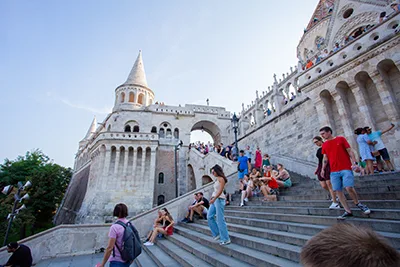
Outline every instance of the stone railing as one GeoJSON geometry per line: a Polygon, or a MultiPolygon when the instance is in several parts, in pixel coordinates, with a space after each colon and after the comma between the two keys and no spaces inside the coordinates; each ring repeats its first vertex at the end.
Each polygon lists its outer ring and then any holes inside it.
{"type": "MultiPolygon", "coordinates": [[[[195,174],[196,182],[196,186],[200,187],[202,183],[202,176],[211,176],[210,169],[216,164],[220,165],[224,171],[225,175],[228,177],[237,173],[237,162],[234,162],[228,159],[223,157],[215,152],[211,152],[205,155],[193,148],[188,152],[188,162],[193,168],[195,174]]],[[[236,187],[238,187],[237,182],[237,178],[235,181],[234,179],[228,183],[226,190],[229,193],[234,193],[236,187]]]]}
{"type": "MultiPolygon", "coordinates": [[[[62,225],[55,227],[22,240],[20,242],[30,247],[32,252],[34,264],[42,260],[49,258],[88,254],[93,254],[95,250],[107,246],[109,228],[111,224],[99,224],[97,225],[62,225]]],[[[193,193],[201,191],[205,196],[209,198],[213,190],[213,182],[206,185],[150,210],[140,214],[130,219],[138,230],[141,236],[145,236],[150,229],[157,215],[157,210],[164,207],[167,208],[175,220],[177,222],[184,217],[188,206],[193,200],[193,193]]],[[[6,246],[0,249],[0,263],[5,263],[10,255],[7,253],[6,246]]],[[[134,202],[127,206],[134,205],[134,202]]]]}
{"type": "Polygon", "coordinates": [[[311,83],[319,78],[336,69],[340,66],[348,62],[376,46],[384,42],[395,35],[395,30],[399,29],[400,19],[400,13],[397,13],[387,20],[375,26],[356,39],[350,42],[334,53],[325,58],[320,62],[309,69],[301,73],[298,79],[300,88],[301,88],[311,83]]]}

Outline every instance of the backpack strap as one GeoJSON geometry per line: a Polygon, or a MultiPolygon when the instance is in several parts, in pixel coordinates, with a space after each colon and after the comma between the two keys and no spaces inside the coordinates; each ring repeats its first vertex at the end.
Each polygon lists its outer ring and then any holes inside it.
{"type": "MultiPolygon", "coordinates": [[[[117,247],[117,248],[120,253],[120,255],[122,255],[122,251],[121,250],[118,246],[116,242],[115,245],[113,248],[113,257],[115,257],[115,247],[117,247]]],[[[118,221],[113,224],[116,224],[120,225],[125,228],[123,229],[126,229],[127,225],[121,221],[118,221]]]]}

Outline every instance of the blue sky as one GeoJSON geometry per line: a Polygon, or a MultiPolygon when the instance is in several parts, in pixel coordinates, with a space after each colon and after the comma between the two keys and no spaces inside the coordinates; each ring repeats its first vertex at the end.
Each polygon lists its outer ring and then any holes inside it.
{"type": "Polygon", "coordinates": [[[280,76],[296,64],[296,48],[304,30],[319,0],[285,1],[257,0],[244,1],[232,0],[208,1],[71,1],[6,1],[0,1],[0,84],[1,88],[0,109],[2,119],[0,161],[6,158],[13,159],[31,149],[39,148],[58,164],[72,167],[79,140],[83,138],[94,116],[101,122],[112,108],[115,88],[125,81],[140,49],[144,52],[143,57],[148,83],[155,93],[156,100],[172,105],[189,103],[206,104],[205,99],[210,98],[210,105],[223,106],[233,112],[239,112],[243,101],[247,106],[255,97],[255,90],[264,90],[273,83],[273,72],[280,76]]]}

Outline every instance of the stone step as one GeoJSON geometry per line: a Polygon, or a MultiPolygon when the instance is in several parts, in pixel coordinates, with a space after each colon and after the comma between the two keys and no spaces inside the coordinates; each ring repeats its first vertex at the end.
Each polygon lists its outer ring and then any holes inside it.
{"type": "MultiPolygon", "coordinates": [[[[308,207],[312,208],[323,207],[328,208],[332,202],[328,200],[299,200],[287,201],[267,202],[261,201],[262,197],[254,198],[245,204],[248,206],[252,206],[261,207],[265,206],[288,207],[308,207]]],[[[372,209],[400,209],[400,200],[363,200],[362,203],[366,205],[372,209]]],[[[231,205],[226,206],[225,210],[226,209],[236,208],[239,204],[240,200],[235,200],[231,202],[231,205]]],[[[351,200],[348,200],[349,205],[352,206],[353,205],[351,200]]]]}
{"type": "MultiPolygon", "coordinates": [[[[271,230],[258,227],[245,226],[227,223],[228,229],[230,233],[234,232],[236,233],[245,234],[251,236],[268,239],[274,241],[285,242],[283,243],[299,246],[303,246],[311,237],[311,235],[305,235],[285,232],[283,231],[271,230]]],[[[205,234],[209,234],[210,232],[209,225],[208,227],[207,221],[202,220],[197,223],[191,224],[193,223],[182,223],[182,227],[198,231],[200,231],[205,234]]]]}
{"type": "MultiPolygon", "coordinates": [[[[259,212],[276,213],[280,213],[285,212],[285,214],[297,214],[308,215],[331,216],[338,216],[344,213],[344,209],[335,210],[331,210],[327,208],[290,207],[284,207],[286,208],[269,206],[269,207],[264,206],[260,207],[254,206],[235,207],[231,206],[231,207],[225,211],[234,211],[232,212],[241,211],[259,212]]],[[[400,220],[400,209],[372,209],[372,212],[366,217],[375,219],[396,220],[400,220]]],[[[351,208],[351,209],[355,217],[365,217],[363,213],[357,207],[351,208]]],[[[349,206],[351,207],[355,205],[349,206]]]]}
{"type": "MultiPolygon", "coordinates": [[[[363,194],[358,194],[360,200],[396,200],[400,199],[400,192],[390,192],[385,193],[381,193],[363,194]]],[[[278,197],[278,201],[295,200],[325,200],[326,198],[326,194],[317,194],[313,195],[288,195],[290,196],[280,195],[278,197]]],[[[348,196],[347,193],[346,191],[346,195],[348,196]]]]}
{"type": "Polygon", "coordinates": [[[160,267],[189,266],[187,265],[181,264],[172,257],[160,246],[159,245],[162,240],[163,239],[157,239],[156,244],[157,242],[157,245],[149,246],[142,246],[143,248],[150,257],[156,264],[156,265],[160,267]]]}
{"type": "MultiPolygon", "coordinates": [[[[224,215],[232,217],[251,218],[279,221],[292,222],[305,223],[321,225],[332,225],[338,222],[337,216],[328,216],[306,215],[279,213],[256,212],[244,211],[238,211],[226,210],[224,215]]],[[[365,217],[355,217],[346,219],[346,221],[359,225],[368,226],[377,231],[384,231],[391,232],[400,233],[400,221],[391,220],[375,219],[367,218],[367,215],[362,215],[365,217]]]]}
{"type": "Polygon", "coordinates": [[[135,264],[139,267],[156,267],[158,266],[152,259],[147,252],[146,249],[142,249],[142,253],[134,260],[135,264]]]}
{"type": "MultiPolygon", "coordinates": [[[[252,227],[273,230],[303,235],[307,235],[312,236],[329,227],[328,225],[320,225],[307,223],[303,223],[283,221],[278,221],[261,219],[249,218],[242,218],[238,217],[224,216],[228,224],[239,225],[246,227],[252,227]]],[[[381,235],[388,239],[395,248],[400,250],[400,234],[383,231],[376,231],[381,235]]],[[[344,222],[350,223],[354,223],[350,218],[344,222]]],[[[206,224],[207,222],[203,221],[199,221],[200,224],[206,224]]]]}
{"type": "Polygon", "coordinates": [[[157,241],[157,246],[158,246],[167,253],[179,263],[178,265],[168,265],[171,266],[182,266],[189,267],[193,266],[200,267],[209,267],[213,266],[209,264],[203,260],[197,257],[193,254],[182,248],[178,246],[169,240],[165,239],[161,239],[157,241]]]}
{"type": "MultiPolygon", "coordinates": [[[[218,251],[211,247],[206,243],[196,242],[189,238],[180,234],[179,235],[175,226],[175,233],[172,235],[167,237],[167,240],[171,241],[174,244],[195,255],[199,258],[203,260],[207,263],[213,266],[223,267],[232,266],[252,266],[252,265],[234,258],[230,254],[227,255],[218,251]]],[[[212,241],[218,246],[220,245],[215,241],[210,237],[212,241]]]]}
{"type": "MultiPolygon", "coordinates": [[[[273,255],[293,261],[298,262],[300,261],[299,255],[302,247],[298,246],[267,239],[240,233],[236,232],[229,232],[230,238],[233,243],[246,247],[251,248],[273,255]]],[[[208,227],[203,228],[199,225],[191,229],[197,232],[209,235],[210,231],[208,227]]]]}
{"type": "MultiPolygon", "coordinates": [[[[191,240],[196,244],[206,245],[214,251],[217,251],[233,258],[242,262],[246,262],[251,265],[258,266],[299,266],[299,264],[295,262],[253,249],[248,247],[237,244],[234,242],[229,245],[225,246],[220,246],[219,243],[214,240],[213,239],[210,234],[208,235],[179,226],[175,227],[175,229],[179,234],[179,235],[191,240]]],[[[243,266],[241,265],[229,265],[232,266],[243,266]]],[[[269,240],[264,240],[265,242],[269,240]]]]}
{"type": "MultiPolygon", "coordinates": [[[[368,187],[364,186],[356,188],[357,193],[360,194],[382,193],[385,193],[400,192],[400,185],[384,185],[386,186],[376,187],[368,187]]],[[[280,194],[281,196],[286,195],[315,195],[319,194],[326,195],[330,193],[320,187],[319,188],[305,189],[292,188],[285,190],[280,190],[280,194]]]]}

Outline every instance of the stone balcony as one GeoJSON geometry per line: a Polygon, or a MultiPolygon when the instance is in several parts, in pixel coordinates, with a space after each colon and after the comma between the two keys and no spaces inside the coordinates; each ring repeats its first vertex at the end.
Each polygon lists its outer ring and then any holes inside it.
{"type": "Polygon", "coordinates": [[[300,74],[298,79],[300,88],[306,86],[323,77],[343,65],[355,59],[366,52],[393,37],[396,33],[395,31],[399,29],[400,19],[400,13],[395,14],[385,21],[375,26],[368,31],[364,33],[356,39],[353,40],[334,53],[325,58],[320,62],[309,69],[300,74]]]}

